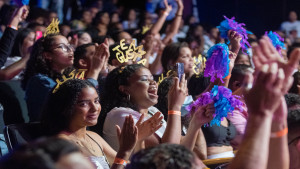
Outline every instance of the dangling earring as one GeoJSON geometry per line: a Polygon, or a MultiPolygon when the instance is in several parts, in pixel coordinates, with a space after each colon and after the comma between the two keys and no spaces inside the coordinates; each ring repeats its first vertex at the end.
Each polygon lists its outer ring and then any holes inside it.
{"type": "Polygon", "coordinates": [[[126,97],[129,102],[130,100],[130,95],[129,93],[126,97]]]}

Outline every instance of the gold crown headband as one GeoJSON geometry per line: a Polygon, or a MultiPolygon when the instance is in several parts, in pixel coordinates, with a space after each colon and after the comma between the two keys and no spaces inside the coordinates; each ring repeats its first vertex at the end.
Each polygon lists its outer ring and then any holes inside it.
{"type": "Polygon", "coordinates": [[[137,46],[136,48],[135,44],[135,40],[133,40],[129,46],[125,46],[125,39],[123,39],[120,41],[120,45],[117,46],[112,49],[112,51],[117,51],[116,56],[117,60],[121,63],[125,63],[131,60],[134,62],[138,59],[136,58],[141,58],[141,60],[136,63],[141,64],[145,65],[147,61],[144,57],[143,59],[143,55],[147,53],[143,50],[143,45],[137,46]],[[126,52],[123,52],[124,51],[126,52]]]}
{"type": "Polygon", "coordinates": [[[142,29],[142,35],[146,34],[150,29],[151,29],[152,25],[145,25],[147,26],[143,26],[142,29]]]}
{"type": "Polygon", "coordinates": [[[196,75],[198,75],[202,72],[203,72],[204,69],[206,65],[205,66],[206,60],[205,56],[204,58],[200,53],[197,58],[197,56],[194,56],[193,59],[194,63],[193,68],[193,70],[196,75]]]}
{"type": "Polygon", "coordinates": [[[58,19],[54,19],[54,17],[52,21],[46,29],[44,36],[45,37],[50,34],[53,34],[61,32],[59,30],[58,24],[59,26],[60,21],[58,19]]]}
{"type": "Polygon", "coordinates": [[[84,80],[85,74],[85,72],[88,70],[86,69],[80,69],[76,70],[73,70],[68,76],[70,77],[66,77],[65,75],[62,76],[63,80],[61,81],[58,79],[56,79],[57,84],[53,91],[51,92],[53,93],[57,92],[57,91],[62,84],[69,80],[74,79],[79,79],[84,80]]]}
{"type": "Polygon", "coordinates": [[[173,70],[169,70],[166,74],[166,75],[165,77],[163,73],[162,73],[159,78],[157,83],[159,86],[161,82],[165,79],[173,75],[174,75],[174,71],[173,70]]]}

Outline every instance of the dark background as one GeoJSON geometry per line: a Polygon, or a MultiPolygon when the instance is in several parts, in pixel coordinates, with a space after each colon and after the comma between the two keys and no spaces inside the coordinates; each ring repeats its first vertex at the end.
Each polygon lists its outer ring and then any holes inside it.
{"type": "Polygon", "coordinates": [[[259,36],[270,30],[278,30],[282,22],[287,20],[288,16],[288,12],[291,10],[295,10],[299,17],[300,9],[300,0],[197,0],[199,13],[200,23],[207,25],[211,24],[215,26],[219,24],[223,19],[223,14],[230,18],[235,15],[237,21],[241,23],[245,23],[247,25],[247,29],[259,36]]]}

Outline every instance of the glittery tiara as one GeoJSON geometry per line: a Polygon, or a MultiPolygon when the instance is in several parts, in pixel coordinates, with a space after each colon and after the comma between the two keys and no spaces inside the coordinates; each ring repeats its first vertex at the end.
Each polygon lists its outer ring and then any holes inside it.
{"type": "Polygon", "coordinates": [[[206,58],[204,57],[200,54],[197,56],[199,57],[195,56],[193,58],[194,63],[193,68],[193,70],[196,75],[199,75],[202,71],[203,73],[204,67],[205,69],[206,58]]]}
{"type": "Polygon", "coordinates": [[[163,73],[162,73],[159,78],[157,83],[158,85],[165,79],[174,75],[175,72],[173,70],[169,70],[166,74],[166,75],[165,77],[163,73]]]}
{"type": "Polygon", "coordinates": [[[54,19],[54,17],[52,21],[46,29],[44,36],[45,37],[50,34],[53,34],[61,32],[59,30],[58,24],[59,26],[60,21],[58,19],[54,19]]]}
{"type": "Polygon", "coordinates": [[[137,46],[136,48],[135,44],[135,40],[133,40],[129,46],[129,47],[125,45],[125,39],[123,39],[120,41],[120,45],[117,46],[112,49],[112,51],[116,51],[117,52],[116,55],[117,60],[121,63],[125,63],[131,60],[134,62],[138,59],[136,58],[138,58],[142,59],[138,61],[137,64],[141,64],[145,65],[147,61],[144,57],[143,59],[143,55],[147,54],[146,53],[143,49],[143,45],[137,46]],[[123,52],[124,51],[126,52],[123,52]]]}
{"type": "Polygon", "coordinates": [[[56,79],[56,83],[57,83],[56,87],[53,89],[52,93],[58,92],[57,91],[62,84],[71,79],[79,79],[84,80],[85,75],[85,71],[86,73],[87,69],[79,69],[77,70],[73,70],[68,76],[67,78],[65,75],[62,76],[63,80],[61,81],[58,79],[56,79]]]}

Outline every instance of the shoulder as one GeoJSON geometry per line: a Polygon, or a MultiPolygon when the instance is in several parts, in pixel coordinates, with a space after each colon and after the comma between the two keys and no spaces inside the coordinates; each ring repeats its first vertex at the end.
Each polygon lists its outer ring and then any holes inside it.
{"type": "Polygon", "coordinates": [[[119,119],[120,118],[124,118],[129,115],[131,114],[133,117],[134,118],[138,118],[140,117],[140,113],[133,110],[133,109],[122,107],[117,107],[113,109],[108,113],[106,118],[115,118],[119,119]]]}
{"type": "Polygon", "coordinates": [[[71,141],[70,137],[67,135],[63,133],[60,133],[56,136],[59,138],[71,141]]]}
{"type": "Polygon", "coordinates": [[[48,86],[48,85],[50,86],[54,86],[56,83],[54,80],[47,76],[42,74],[37,74],[35,75],[29,79],[29,83],[40,83],[40,84],[48,86]]]}
{"type": "Polygon", "coordinates": [[[93,139],[97,142],[99,143],[100,142],[102,146],[103,141],[104,142],[105,142],[103,138],[98,134],[92,131],[87,131],[87,134],[93,139]]]}

